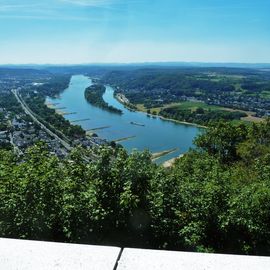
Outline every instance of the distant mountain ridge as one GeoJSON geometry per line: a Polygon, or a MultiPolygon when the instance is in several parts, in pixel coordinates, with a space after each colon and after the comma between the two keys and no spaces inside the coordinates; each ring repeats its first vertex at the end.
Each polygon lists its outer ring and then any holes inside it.
{"type": "Polygon", "coordinates": [[[73,68],[84,67],[113,67],[111,66],[120,67],[125,67],[123,66],[132,67],[162,67],[217,67],[240,68],[270,68],[270,63],[232,63],[228,62],[224,63],[220,62],[137,62],[139,63],[133,62],[135,63],[96,63],[74,64],[12,64],[0,65],[0,68],[9,68],[14,69],[18,68],[29,69],[33,68],[34,69],[43,69],[60,67],[65,68],[70,67],[68,68],[75,67],[73,68]]]}

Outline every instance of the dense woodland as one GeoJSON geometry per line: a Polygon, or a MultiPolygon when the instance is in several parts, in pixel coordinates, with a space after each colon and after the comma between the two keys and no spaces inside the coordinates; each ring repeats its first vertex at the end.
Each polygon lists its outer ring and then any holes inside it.
{"type": "Polygon", "coordinates": [[[83,243],[159,248],[182,250],[225,252],[232,253],[270,255],[270,120],[266,122],[248,127],[244,125],[236,126],[222,121],[210,127],[194,141],[197,147],[178,160],[173,168],[165,169],[152,163],[149,152],[135,152],[129,156],[123,148],[100,147],[94,150],[99,157],[96,161],[86,162],[84,157],[89,154],[82,149],[76,149],[64,160],[49,154],[44,145],[40,144],[28,149],[26,155],[19,158],[10,151],[0,150],[0,236],[83,243]]]}
{"type": "Polygon", "coordinates": [[[105,110],[115,113],[120,114],[122,114],[122,111],[110,105],[106,102],[104,101],[103,96],[106,90],[106,87],[103,85],[99,84],[95,84],[85,89],[85,97],[87,101],[93,105],[105,110]]]}
{"type": "Polygon", "coordinates": [[[6,93],[7,92],[3,93],[0,92],[0,108],[5,108],[9,110],[13,117],[14,116],[22,112],[24,112],[23,111],[20,105],[17,101],[14,95],[10,92],[6,93]]]}
{"type": "MultiPolygon", "coordinates": [[[[66,89],[68,88],[70,82],[71,76],[72,75],[58,75],[52,74],[46,82],[41,84],[36,87],[36,90],[40,93],[46,96],[56,96],[58,95],[66,89]]],[[[32,89],[34,88],[32,87],[31,87],[32,89]]]]}

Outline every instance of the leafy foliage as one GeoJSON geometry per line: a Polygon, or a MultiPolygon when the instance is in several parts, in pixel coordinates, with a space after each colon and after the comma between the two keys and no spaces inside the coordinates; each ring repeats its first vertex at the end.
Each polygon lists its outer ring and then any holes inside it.
{"type": "Polygon", "coordinates": [[[94,154],[99,155],[98,161],[86,162],[87,155],[91,156],[91,151],[80,148],[75,149],[67,158],[63,159],[50,155],[42,143],[28,149],[25,155],[19,158],[9,151],[0,150],[0,236],[97,244],[106,244],[139,247],[164,248],[182,250],[225,252],[233,253],[270,255],[270,137],[270,121],[248,127],[222,122],[212,126],[196,139],[197,148],[188,152],[184,157],[178,160],[173,168],[165,169],[152,163],[149,152],[135,152],[129,155],[123,148],[99,147],[94,154]]]}

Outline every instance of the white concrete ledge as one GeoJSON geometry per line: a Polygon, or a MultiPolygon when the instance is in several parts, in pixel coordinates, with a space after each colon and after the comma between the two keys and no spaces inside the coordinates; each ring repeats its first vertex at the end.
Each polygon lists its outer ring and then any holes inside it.
{"type": "Polygon", "coordinates": [[[131,249],[127,248],[123,251],[117,270],[122,270],[126,269],[133,270],[200,270],[270,270],[270,257],[246,256],[233,255],[211,254],[200,253],[184,252],[160,251],[152,250],[131,249]]]}
{"type": "Polygon", "coordinates": [[[0,269],[3,270],[68,270],[112,270],[115,265],[121,249],[117,247],[109,247],[85,245],[67,244],[48,242],[4,239],[0,238],[0,269]]]}
{"type": "Polygon", "coordinates": [[[68,244],[10,239],[4,239],[0,238],[0,270],[96,270],[270,270],[270,257],[248,256],[213,254],[209,254],[186,252],[166,251],[135,249],[125,248],[121,254],[121,248],[115,247],[109,247],[85,245],[68,244]]]}

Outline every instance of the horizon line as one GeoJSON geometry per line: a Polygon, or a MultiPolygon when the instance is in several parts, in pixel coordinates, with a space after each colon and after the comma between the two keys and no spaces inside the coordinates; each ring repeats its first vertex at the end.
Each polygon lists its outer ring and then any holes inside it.
{"type": "Polygon", "coordinates": [[[270,62],[236,62],[232,61],[232,62],[228,61],[224,62],[212,61],[208,62],[204,61],[141,61],[137,62],[91,62],[83,63],[85,62],[75,63],[24,63],[0,63],[0,66],[25,66],[36,65],[43,66],[47,65],[54,66],[74,66],[93,65],[127,65],[148,64],[212,64],[219,64],[246,65],[270,65],[270,62]]]}

